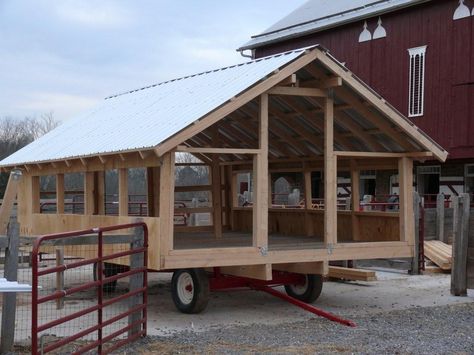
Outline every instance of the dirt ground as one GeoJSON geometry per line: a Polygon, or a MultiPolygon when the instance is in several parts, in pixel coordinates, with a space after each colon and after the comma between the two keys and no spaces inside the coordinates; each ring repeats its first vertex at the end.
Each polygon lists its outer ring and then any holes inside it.
{"type": "Polygon", "coordinates": [[[378,270],[378,282],[326,282],[321,296],[314,305],[356,322],[357,328],[348,328],[311,314],[264,293],[253,291],[220,292],[212,294],[208,307],[203,313],[196,315],[184,315],[175,310],[170,297],[169,280],[170,275],[152,275],[150,284],[148,337],[133,345],[133,351],[125,348],[124,353],[139,352],[144,353],[228,353],[232,354],[251,353],[437,353],[474,353],[474,290],[469,290],[468,297],[454,297],[450,295],[450,274],[440,274],[409,276],[404,272],[393,270],[378,270]]]}

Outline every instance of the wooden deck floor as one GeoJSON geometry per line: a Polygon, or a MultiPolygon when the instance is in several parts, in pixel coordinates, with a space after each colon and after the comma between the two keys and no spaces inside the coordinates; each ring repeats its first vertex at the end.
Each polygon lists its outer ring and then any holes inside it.
{"type": "MultiPolygon", "coordinates": [[[[189,249],[212,248],[239,247],[247,247],[252,246],[252,236],[250,233],[234,232],[224,232],[222,238],[216,239],[212,233],[206,232],[195,232],[191,233],[176,233],[174,237],[174,249],[189,249]]],[[[323,248],[323,244],[322,239],[312,236],[291,236],[277,235],[269,235],[269,250],[288,250],[295,249],[318,248],[323,248]]]]}

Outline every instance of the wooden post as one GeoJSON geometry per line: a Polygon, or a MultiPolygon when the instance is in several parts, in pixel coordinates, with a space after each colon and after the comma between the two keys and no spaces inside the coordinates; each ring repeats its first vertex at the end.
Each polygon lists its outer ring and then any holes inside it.
{"type": "Polygon", "coordinates": [[[65,193],[64,182],[64,174],[61,173],[56,175],[56,207],[57,205],[56,212],[58,214],[64,214],[65,193]]]}
{"type": "Polygon", "coordinates": [[[84,178],[84,214],[87,215],[93,215],[95,211],[94,192],[95,188],[94,183],[94,173],[92,172],[86,172],[84,178]]]}
{"type": "Polygon", "coordinates": [[[334,152],[334,103],[333,98],[329,97],[325,99],[324,108],[324,115],[325,119],[324,126],[324,194],[325,201],[324,218],[324,241],[326,245],[330,246],[337,243],[337,161],[334,152]]]}
{"type": "Polygon", "coordinates": [[[160,176],[160,172],[159,167],[148,167],[147,170],[147,199],[148,217],[155,217],[159,216],[159,196],[160,176]]]}
{"type": "Polygon", "coordinates": [[[159,204],[160,216],[160,252],[162,257],[168,255],[169,251],[173,250],[174,217],[174,195],[175,177],[174,173],[175,157],[175,152],[167,152],[162,158],[162,162],[160,168],[160,200],[159,204]]]}
{"type": "Polygon", "coordinates": [[[3,197],[3,201],[0,207],[0,234],[6,233],[8,223],[12,214],[16,197],[17,195],[19,181],[20,181],[22,174],[20,170],[13,170],[10,174],[6,189],[3,197]]]}
{"type": "Polygon", "coordinates": [[[455,205],[455,209],[457,209],[456,218],[454,222],[456,226],[453,243],[453,255],[451,275],[451,294],[455,296],[467,296],[467,256],[468,248],[469,228],[470,206],[470,196],[466,193],[462,193],[457,200],[458,201],[455,205]]]}
{"type": "MultiPolygon", "coordinates": [[[[56,274],[56,290],[60,292],[64,290],[64,271],[58,271],[56,274]]],[[[56,266],[59,266],[64,264],[64,249],[62,248],[57,248],[56,251],[56,266]]],[[[64,297],[59,297],[61,298],[56,299],[56,309],[63,309],[64,307],[64,297]]]]}
{"type": "Polygon", "coordinates": [[[351,204],[352,208],[351,215],[352,233],[352,237],[354,241],[358,241],[360,238],[360,230],[359,219],[356,214],[360,209],[360,172],[357,167],[355,160],[351,160],[350,164],[351,168],[351,204]]]}
{"type": "Polygon", "coordinates": [[[253,163],[253,169],[254,170],[253,179],[253,246],[266,250],[268,247],[268,164],[268,94],[262,94],[260,97],[259,134],[259,148],[260,152],[254,156],[253,163]]]}
{"type": "Polygon", "coordinates": [[[31,184],[32,184],[31,188],[32,194],[31,199],[31,203],[32,213],[40,213],[40,203],[41,205],[40,196],[40,181],[39,176],[32,176],[31,179],[31,184]]]}
{"type": "Polygon", "coordinates": [[[95,180],[94,178],[95,190],[94,198],[95,202],[95,210],[96,214],[101,215],[105,215],[105,205],[106,199],[105,194],[105,171],[97,171],[99,172],[95,172],[95,180]]]}
{"type": "MultiPolygon", "coordinates": [[[[2,307],[0,355],[1,354],[9,353],[12,349],[14,340],[16,309],[16,293],[4,293],[2,307]]],[[[5,256],[4,277],[9,281],[17,281],[19,242],[19,225],[16,221],[16,218],[12,217],[8,225],[7,230],[8,246],[5,250],[5,256]]]]}
{"type": "Polygon", "coordinates": [[[413,196],[413,200],[414,222],[414,236],[415,240],[414,247],[414,255],[412,259],[412,263],[410,273],[414,275],[420,274],[419,264],[420,262],[419,258],[420,254],[420,241],[419,237],[420,227],[419,222],[420,224],[420,197],[418,193],[414,191],[413,196]]]}
{"type": "Polygon", "coordinates": [[[212,203],[213,211],[212,218],[215,238],[222,238],[222,214],[221,183],[221,179],[220,168],[218,158],[216,155],[213,155],[211,170],[212,196],[212,203]]]}
{"type": "Polygon", "coordinates": [[[444,206],[445,197],[443,193],[439,193],[437,196],[436,203],[436,235],[437,239],[446,243],[444,230],[445,214],[445,204],[444,206]]]}
{"type": "MultiPolygon", "coordinates": [[[[135,228],[133,241],[130,245],[130,250],[137,249],[143,247],[144,243],[143,229],[139,227],[135,228]]],[[[143,273],[140,272],[129,277],[129,291],[132,292],[143,287],[143,273]]],[[[130,270],[136,269],[144,266],[144,253],[137,253],[130,256],[130,270]]],[[[129,309],[143,303],[143,294],[139,293],[129,298],[129,309]]],[[[128,325],[132,324],[138,321],[141,317],[141,310],[133,313],[128,316],[128,325]]],[[[131,336],[140,332],[142,325],[138,324],[133,327],[128,331],[128,335],[131,336]]],[[[138,220],[133,222],[138,222],[138,220]]]]}
{"type": "Polygon", "coordinates": [[[232,211],[233,207],[233,191],[235,190],[232,186],[233,182],[232,177],[232,166],[224,166],[225,178],[225,213],[226,217],[225,221],[225,225],[232,230],[233,222],[233,215],[232,211]]]}
{"type": "Polygon", "coordinates": [[[120,168],[119,170],[118,168],[119,196],[119,215],[122,216],[127,216],[128,214],[128,169],[124,168],[120,168]]]}
{"type": "Polygon", "coordinates": [[[400,213],[399,211],[400,219],[400,241],[407,241],[412,247],[415,243],[414,232],[413,199],[413,160],[407,157],[403,157],[399,159],[399,188],[400,192],[399,195],[400,213]]]}
{"type": "Polygon", "coordinates": [[[308,211],[313,209],[312,200],[312,190],[311,175],[311,171],[305,171],[304,173],[305,195],[305,227],[306,235],[309,236],[313,236],[314,234],[314,230],[312,220],[312,214],[308,211]]]}

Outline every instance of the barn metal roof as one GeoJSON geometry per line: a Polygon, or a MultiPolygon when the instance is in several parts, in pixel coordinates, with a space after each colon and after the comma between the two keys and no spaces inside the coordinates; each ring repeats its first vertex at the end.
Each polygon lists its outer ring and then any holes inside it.
{"type": "Polygon", "coordinates": [[[88,112],[66,121],[57,128],[25,147],[1,161],[0,166],[19,165],[25,163],[59,160],[116,152],[150,148],[154,147],[222,105],[284,66],[304,54],[304,49],[301,49],[240,64],[164,82],[110,97],[88,112]]]}
{"type": "Polygon", "coordinates": [[[260,34],[252,36],[251,40],[239,48],[238,50],[252,49],[257,47],[319,31],[368,18],[407,7],[430,1],[432,0],[326,0],[309,0],[301,6],[260,34]]]}

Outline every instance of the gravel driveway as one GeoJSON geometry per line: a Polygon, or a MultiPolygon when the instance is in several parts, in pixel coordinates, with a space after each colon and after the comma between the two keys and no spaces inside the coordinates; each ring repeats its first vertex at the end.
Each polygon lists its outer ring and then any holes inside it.
{"type": "Polygon", "coordinates": [[[321,318],[312,318],[307,320],[274,325],[256,324],[241,326],[232,326],[199,332],[185,331],[168,337],[154,336],[145,338],[125,349],[120,353],[167,353],[171,354],[208,353],[242,354],[249,353],[274,353],[278,354],[297,353],[329,354],[328,353],[389,354],[474,354],[474,303],[467,303],[434,307],[423,307],[351,317],[357,324],[356,328],[345,327],[321,318]]]}

